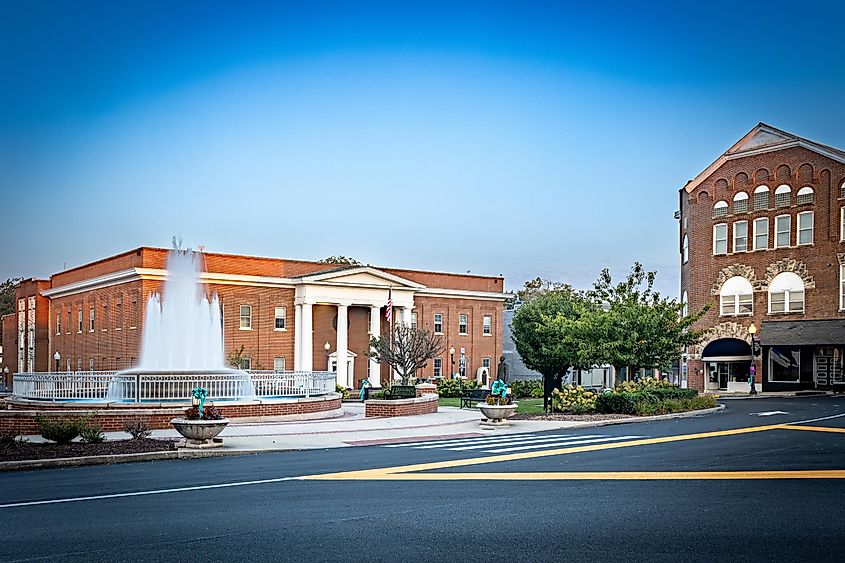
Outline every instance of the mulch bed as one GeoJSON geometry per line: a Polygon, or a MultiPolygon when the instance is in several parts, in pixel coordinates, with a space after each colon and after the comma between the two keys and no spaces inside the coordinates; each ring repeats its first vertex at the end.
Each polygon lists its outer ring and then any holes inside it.
{"type": "Polygon", "coordinates": [[[509,420],[531,420],[554,421],[581,421],[590,422],[622,419],[639,418],[635,415],[615,414],[587,414],[583,415],[565,414],[516,414],[510,417],[509,420]]]}
{"type": "Polygon", "coordinates": [[[154,452],[175,450],[176,440],[153,439],[148,438],[136,440],[117,440],[88,444],[74,442],[67,444],[45,443],[18,443],[0,448],[0,461],[14,461],[92,456],[154,452]]]}

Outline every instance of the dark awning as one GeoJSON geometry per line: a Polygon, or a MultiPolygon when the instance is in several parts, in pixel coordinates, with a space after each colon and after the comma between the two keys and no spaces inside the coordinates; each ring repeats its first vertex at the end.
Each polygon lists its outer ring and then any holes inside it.
{"type": "Polygon", "coordinates": [[[779,321],[764,321],[761,325],[760,335],[762,346],[795,346],[818,345],[845,345],[845,319],[834,319],[831,320],[779,321]]]}
{"type": "Polygon", "coordinates": [[[702,352],[702,361],[738,361],[751,360],[751,348],[749,344],[743,340],[732,338],[723,338],[711,342],[706,346],[702,352]]]}

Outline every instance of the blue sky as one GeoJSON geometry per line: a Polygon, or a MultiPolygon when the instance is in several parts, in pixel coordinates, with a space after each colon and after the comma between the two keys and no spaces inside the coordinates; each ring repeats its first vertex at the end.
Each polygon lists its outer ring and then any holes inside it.
{"type": "Polygon", "coordinates": [[[649,4],[548,2],[409,4],[404,3],[118,2],[0,2],[0,276],[42,276],[142,245],[167,246],[173,234],[213,251],[308,259],[343,253],[377,265],[505,275],[510,289],[536,274],[586,287],[605,265],[621,276],[635,259],[658,271],[659,289],[675,296],[678,284],[677,223],[678,189],[759,121],[838,147],[845,147],[843,6],[834,2],[649,4]]]}

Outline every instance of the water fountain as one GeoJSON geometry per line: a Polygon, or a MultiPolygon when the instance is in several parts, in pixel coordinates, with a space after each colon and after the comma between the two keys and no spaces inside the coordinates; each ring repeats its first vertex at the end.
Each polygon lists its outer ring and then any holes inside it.
{"type": "Polygon", "coordinates": [[[138,366],[117,373],[109,385],[107,400],[135,400],[140,397],[156,400],[187,400],[199,380],[212,397],[228,399],[250,399],[255,397],[255,389],[247,372],[226,367],[224,360],[220,305],[216,293],[209,298],[199,278],[203,269],[202,254],[189,249],[183,250],[174,239],[174,249],[168,254],[167,265],[168,276],[164,284],[163,295],[156,293],[150,295],[147,304],[141,344],[141,358],[138,366]]]}

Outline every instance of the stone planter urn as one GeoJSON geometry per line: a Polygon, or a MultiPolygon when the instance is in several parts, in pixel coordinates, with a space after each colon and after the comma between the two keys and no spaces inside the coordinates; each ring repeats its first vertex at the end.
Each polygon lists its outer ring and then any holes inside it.
{"type": "Polygon", "coordinates": [[[180,447],[193,448],[209,448],[222,446],[223,441],[222,438],[216,438],[229,423],[228,419],[208,420],[203,419],[191,420],[180,418],[175,418],[171,420],[171,425],[186,439],[178,444],[180,447]]]}
{"type": "Polygon", "coordinates": [[[516,411],[518,404],[514,403],[507,405],[490,405],[484,402],[480,402],[475,405],[479,408],[482,414],[485,418],[480,424],[485,427],[500,427],[509,426],[510,424],[506,419],[513,415],[516,411]]]}

